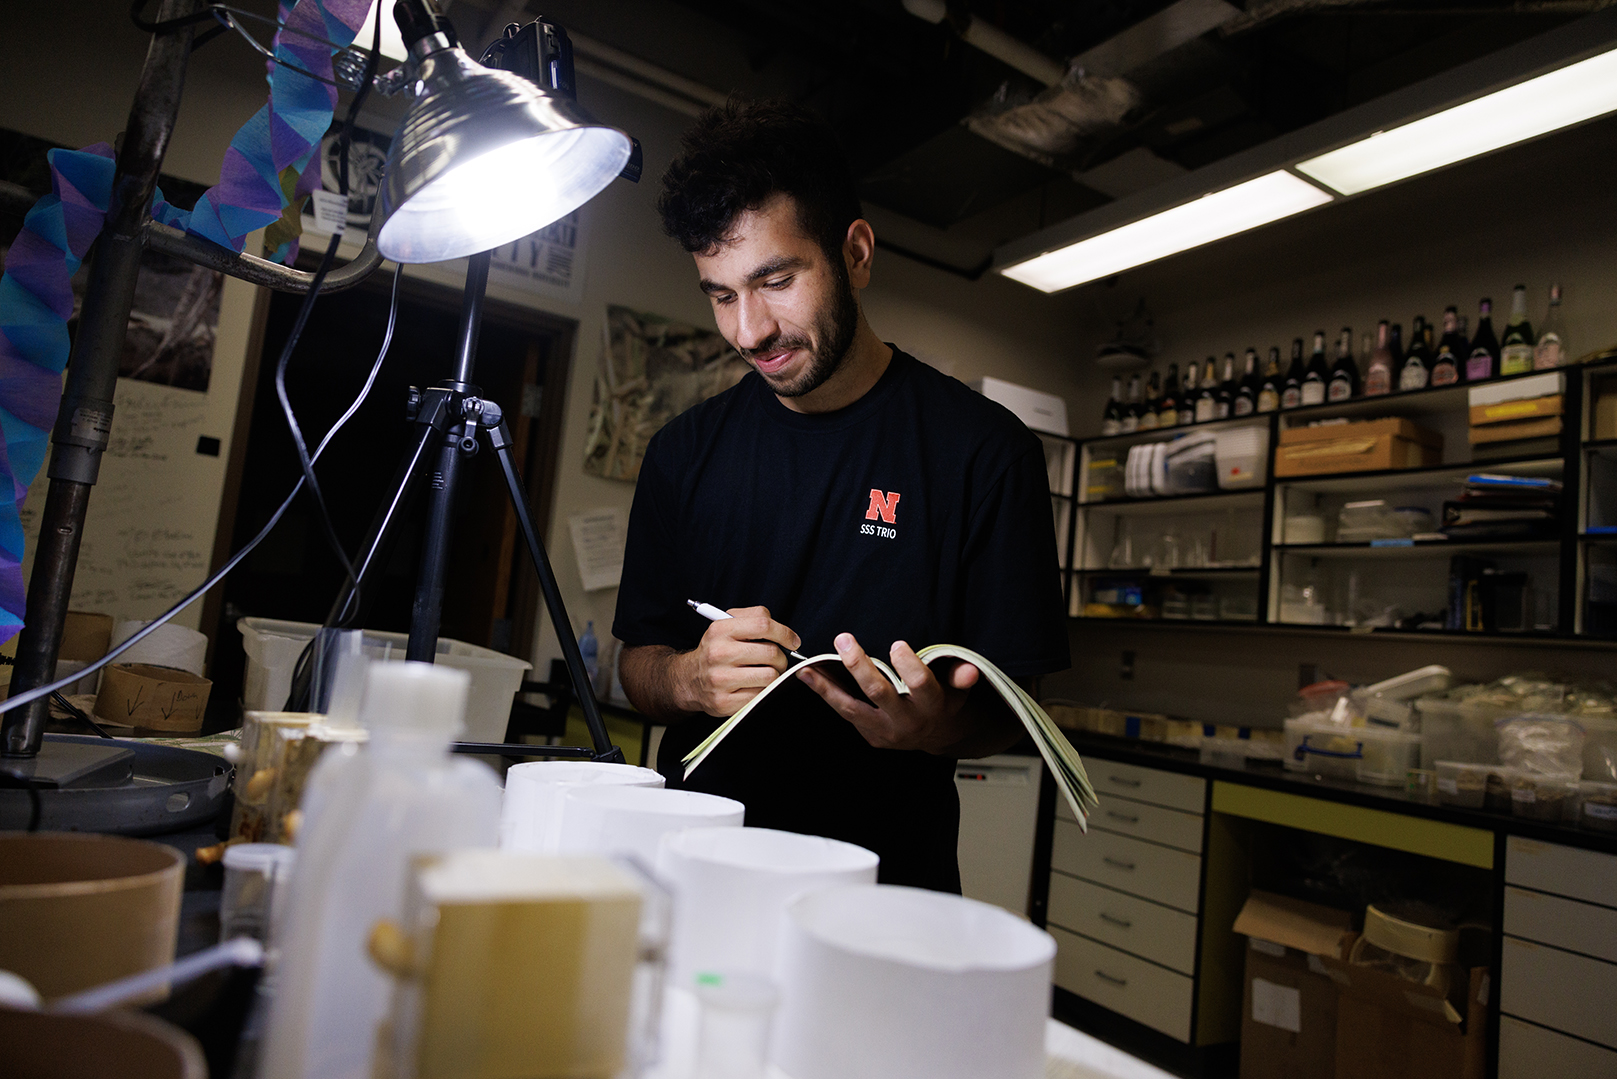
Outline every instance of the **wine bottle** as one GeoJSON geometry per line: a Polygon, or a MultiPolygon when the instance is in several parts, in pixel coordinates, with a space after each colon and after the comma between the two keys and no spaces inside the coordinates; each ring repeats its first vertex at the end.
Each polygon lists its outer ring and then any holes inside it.
{"type": "Polygon", "coordinates": [[[1525,285],[1516,285],[1513,291],[1512,308],[1506,331],[1500,343],[1500,356],[1499,371],[1500,375],[1515,375],[1533,371],[1535,339],[1527,315],[1527,298],[1525,285]]]}
{"type": "Polygon", "coordinates": [[[1426,323],[1424,316],[1416,315],[1412,327],[1409,349],[1400,370],[1399,383],[1400,392],[1423,389],[1429,386],[1432,366],[1432,358],[1428,350],[1425,331],[1426,323]]]}
{"type": "Polygon", "coordinates": [[[1459,333],[1459,318],[1456,306],[1445,307],[1443,318],[1443,333],[1432,361],[1430,384],[1434,386],[1452,385],[1459,382],[1465,345],[1459,333]]]}
{"type": "Polygon", "coordinates": [[[1140,378],[1139,374],[1133,374],[1129,380],[1127,399],[1123,407],[1120,419],[1120,433],[1133,433],[1139,429],[1141,417],[1141,404],[1140,395],[1141,391],[1140,378]]]}
{"type": "Polygon", "coordinates": [[[1260,385],[1256,411],[1260,413],[1277,411],[1281,406],[1284,378],[1281,369],[1279,347],[1271,347],[1260,385]]]}
{"type": "Polygon", "coordinates": [[[1138,430],[1155,430],[1158,426],[1158,407],[1162,395],[1160,377],[1156,371],[1152,371],[1147,382],[1146,396],[1141,412],[1138,426],[1138,430]]]}
{"type": "Polygon", "coordinates": [[[1390,323],[1384,319],[1378,324],[1375,346],[1370,358],[1366,374],[1364,392],[1366,396],[1375,396],[1388,394],[1392,389],[1392,355],[1390,347],[1390,323]]]}
{"type": "Polygon", "coordinates": [[[1466,366],[1466,381],[1477,381],[1492,378],[1499,373],[1500,350],[1491,322],[1491,298],[1483,298],[1479,305],[1479,322],[1476,334],[1471,340],[1466,366]]]}
{"type": "Polygon", "coordinates": [[[1195,399],[1193,413],[1193,422],[1198,423],[1210,422],[1217,418],[1218,382],[1216,374],[1216,359],[1210,356],[1205,362],[1195,399]]]}
{"type": "Polygon", "coordinates": [[[1232,415],[1237,416],[1251,415],[1257,408],[1257,400],[1261,381],[1257,366],[1257,355],[1255,347],[1249,347],[1246,351],[1244,365],[1244,374],[1237,387],[1232,405],[1232,415]]]}
{"type": "Polygon", "coordinates": [[[1193,361],[1188,364],[1181,388],[1178,413],[1178,425],[1188,426],[1196,422],[1196,410],[1200,385],[1198,364],[1193,361]]]}
{"type": "Polygon", "coordinates": [[[1301,386],[1306,373],[1306,367],[1303,357],[1303,342],[1301,338],[1294,338],[1291,349],[1291,357],[1283,380],[1280,384],[1280,408],[1285,409],[1299,407],[1301,403],[1301,386]]]}
{"type": "Polygon", "coordinates": [[[1157,425],[1159,429],[1177,426],[1179,417],[1180,383],[1177,363],[1170,363],[1163,385],[1162,394],[1157,403],[1157,425]]]}
{"type": "Polygon", "coordinates": [[[1359,370],[1353,356],[1352,330],[1344,326],[1339,337],[1336,356],[1330,372],[1330,376],[1326,389],[1326,399],[1333,402],[1347,400],[1358,395],[1360,386],[1359,370]]]}
{"type": "Polygon", "coordinates": [[[1122,430],[1122,386],[1120,376],[1113,376],[1110,395],[1104,409],[1101,430],[1102,438],[1120,434],[1122,430]]]}
{"type": "Polygon", "coordinates": [[[1556,284],[1551,286],[1548,313],[1534,350],[1534,369],[1539,370],[1553,369],[1566,363],[1567,353],[1561,313],[1561,286],[1556,284]]]}
{"type": "MultiPolygon", "coordinates": [[[[1325,332],[1321,330],[1315,332],[1312,352],[1300,385],[1300,405],[1317,405],[1325,402],[1331,375],[1331,371],[1325,355],[1325,332]]],[[[1288,375],[1287,392],[1290,392],[1290,379],[1288,375]]]]}
{"type": "Polygon", "coordinates": [[[1216,391],[1215,410],[1215,418],[1220,420],[1228,418],[1232,415],[1237,391],[1237,383],[1235,377],[1235,358],[1233,352],[1227,352],[1224,359],[1223,376],[1216,391]]]}

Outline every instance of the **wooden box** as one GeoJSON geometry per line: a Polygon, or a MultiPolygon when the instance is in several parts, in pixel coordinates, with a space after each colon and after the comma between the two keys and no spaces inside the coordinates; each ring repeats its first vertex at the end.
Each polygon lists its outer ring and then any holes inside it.
{"type": "Polygon", "coordinates": [[[1443,439],[1440,433],[1419,427],[1403,417],[1352,423],[1282,429],[1275,459],[1275,476],[1282,477],[1335,474],[1350,472],[1396,470],[1434,466],[1441,463],[1443,439]]]}

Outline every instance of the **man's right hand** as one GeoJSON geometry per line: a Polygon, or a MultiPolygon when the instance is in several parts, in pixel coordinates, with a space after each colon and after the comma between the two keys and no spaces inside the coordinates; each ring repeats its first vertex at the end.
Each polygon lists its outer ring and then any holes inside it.
{"type": "Polygon", "coordinates": [[[783,650],[799,649],[802,640],[787,626],[773,619],[768,609],[762,606],[727,610],[733,617],[711,623],[695,650],[675,656],[673,679],[679,707],[685,711],[726,718],[736,712],[788,668],[788,658],[783,650]]]}
{"type": "Polygon", "coordinates": [[[639,711],[669,722],[685,715],[705,714],[723,718],[734,714],[786,669],[789,661],[783,649],[800,649],[801,639],[790,628],[774,620],[766,607],[730,609],[731,618],[711,623],[695,650],[682,653],[658,644],[625,649],[619,670],[626,692],[639,711]]]}

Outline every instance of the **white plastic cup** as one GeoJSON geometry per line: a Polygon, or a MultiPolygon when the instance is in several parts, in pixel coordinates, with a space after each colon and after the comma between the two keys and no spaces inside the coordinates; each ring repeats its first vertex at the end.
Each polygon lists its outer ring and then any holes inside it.
{"type": "Polygon", "coordinates": [[[692,988],[701,1005],[695,1079],[763,1079],[767,1065],[770,1027],[780,995],[773,982],[759,974],[743,971],[698,973],[694,978],[692,988]]]}
{"type": "Polygon", "coordinates": [[[295,856],[293,847],[269,843],[251,843],[226,846],[223,858],[225,876],[220,906],[220,941],[239,936],[249,936],[262,942],[268,940],[274,917],[276,893],[286,880],[295,856]]]}
{"type": "Polygon", "coordinates": [[[566,790],[558,844],[562,853],[630,854],[649,868],[655,865],[660,840],[664,834],[689,828],[742,827],[745,809],[741,802],[707,793],[651,787],[597,785],[570,788],[566,790]]]}
{"type": "Polygon", "coordinates": [[[555,855],[559,851],[566,794],[570,788],[592,785],[619,785],[643,787],[663,787],[664,777],[650,769],[614,763],[574,761],[545,761],[514,765],[507,772],[500,828],[500,845],[502,849],[555,855]]]}

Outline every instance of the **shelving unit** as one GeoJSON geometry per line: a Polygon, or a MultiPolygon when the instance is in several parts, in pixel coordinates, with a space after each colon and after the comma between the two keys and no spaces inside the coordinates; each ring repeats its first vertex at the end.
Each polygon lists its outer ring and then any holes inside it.
{"type": "MultiPolygon", "coordinates": [[[[1617,424],[1596,403],[1605,395],[1617,400],[1617,361],[1563,369],[1566,423],[1554,451],[1477,459],[1469,439],[1469,392],[1476,382],[1078,442],[1071,552],[1065,574],[1070,617],[1083,624],[1115,623],[1272,629],[1290,631],[1602,644],[1617,639],[1617,533],[1588,533],[1589,527],[1617,527],[1617,424]],[[1466,477],[1479,472],[1561,480],[1562,516],[1551,535],[1520,539],[1430,539],[1363,542],[1286,542],[1286,517],[1315,514],[1326,520],[1326,541],[1344,503],[1381,498],[1396,508],[1425,509],[1441,527],[1443,501],[1456,498],[1466,477]],[[1107,484],[1091,484],[1092,465],[1109,460],[1122,468],[1130,448],[1195,432],[1227,430],[1266,425],[1269,436],[1266,482],[1261,487],[1152,498],[1106,496],[1107,484]],[[1322,420],[1385,417],[1404,417],[1444,435],[1440,464],[1415,469],[1274,478],[1274,462],[1281,431],[1322,420]],[[1456,554],[1489,559],[1500,574],[1525,573],[1528,585],[1513,629],[1486,632],[1449,627],[1448,562],[1456,554]],[[1425,616],[1419,626],[1320,624],[1283,618],[1282,599],[1289,586],[1311,576],[1332,593],[1331,612],[1346,611],[1348,619],[1374,624],[1396,603],[1401,617],[1425,616]],[[1250,603],[1254,618],[1187,618],[1163,617],[1164,602],[1206,595],[1250,603]],[[1132,580],[1144,600],[1137,610],[1096,603],[1096,592],[1111,596],[1132,580]],[[1606,416],[1611,429],[1597,429],[1598,414],[1606,416]],[[1146,617],[1118,618],[1126,609],[1146,617]]],[[[1489,380],[1487,386],[1540,376],[1536,373],[1489,380]]]]}

